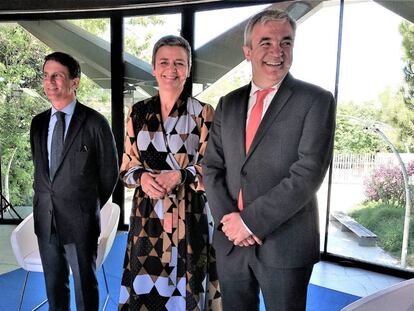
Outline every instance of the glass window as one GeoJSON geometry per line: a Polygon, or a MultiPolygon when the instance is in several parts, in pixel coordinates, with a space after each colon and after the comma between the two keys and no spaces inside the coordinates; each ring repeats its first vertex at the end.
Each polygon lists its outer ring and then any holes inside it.
{"type": "Polygon", "coordinates": [[[406,209],[405,190],[398,153],[411,175],[413,140],[412,135],[413,113],[408,95],[404,101],[404,96],[412,92],[412,77],[404,66],[413,61],[409,46],[412,42],[413,25],[374,1],[345,1],[344,14],[341,67],[338,94],[337,123],[334,158],[331,203],[331,215],[329,225],[328,252],[372,263],[399,268],[409,268],[414,266],[411,247],[405,253],[403,243],[404,219],[406,209]],[[410,77],[411,85],[404,82],[404,77],[410,77]],[[395,147],[397,153],[393,153],[391,145],[395,147]]]}
{"type": "MultiPolygon", "coordinates": [[[[29,130],[32,117],[50,107],[50,103],[44,95],[42,85],[42,68],[45,56],[53,51],[64,51],[74,56],[80,62],[82,69],[81,87],[78,91],[78,98],[81,102],[102,112],[105,116],[110,117],[110,78],[110,56],[109,43],[97,35],[107,32],[109,27],[109,19],[94,19],[96,20],[58,21],[21,21],[17,23],[0,23],[0,111],[0,136],[2,184],[2,193],[22,218],[32,211],[32,196],[33,168],[31,160],[29,140],[29,130]]],[[[16,218],[13,212],[3,214],[6,217],[16,218]]]]}
{"type": "MultiPolygon", "coordinates": [[[[124,112],[127,117],[128,110],[133,104],[144,99],[152,96],[157,93],[157,87],[155,79],[152,75],[151,59],[153,46],[158,39],[166,35],[179,35],[181,30],[181,14],[173,14],[169,15],[157,15],[130,17],[124,19],[124,56],[125,70],[124,101],[124,112]]],[[[134,189],[126,189],[124,205],[125,211],[124,223],[129,224],[129,219],[134,189]]]]}
{"type": "MultiPolygon", "coordinates": [[[[249,18],[256,13],[270,5],[259,5],[225,10],[218,10],[196,13],[196,22],[195,37],[196,47],[195,54],[196,68],[194,82],[199,84],[199,93],[195,92],[198,99],[216,106],[220,97],[237,88],[250,82],[251,78],[251,66],[245,59],[242,51],[244,28],[249,18]],[[210,25],[213,18],[220,27],[205,27],[206,24],[210,25]]],[[[300,3],[284,2],[271,5],[278,8],[290,10],[297,20],[297,27],[294,51],[294,59],[291,72],[294,77],[319,85],[329,90],[333,93],[335,85],[335,77],[339,6],[325,5],[317,5],[308,15],[301,10],[300,3]],[[333,25],[327,28],[326,25],[333,25]]],[[[320,228],[322,240],[324,237],[328,187],[328,178],[326,178],[318,193],[320,212],[320,228]]]]}

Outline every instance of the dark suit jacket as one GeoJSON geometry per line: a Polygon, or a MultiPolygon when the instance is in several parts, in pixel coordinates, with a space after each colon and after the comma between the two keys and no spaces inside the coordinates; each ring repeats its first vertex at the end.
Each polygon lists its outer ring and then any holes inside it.
{"type": "MultiPolygon", "coordinates": [[[[300,267],[317,262],[319,258],[319,231],[316,193],[322,182],[331,158],[332,153],[335,113],[335,106],[332,94],[316,86],[294,79],[289,73],[280,86],[259,127],[248,154],[245,154],[245,128],[248,98],[251,86],[247,85],[236,90],[221,98],[217,108],[204,159],[204,179],[208,201],[217,227],[222,217],[226,214],[237,211],[237,199],[240,188],[243,192],[244,208],[241,217],[250,230],[264,242],[262,246],[257,246],[256,254],[266,265],[282,268],[300,267]]],[[[226,254],[232,250],[233,245],[222,232],[216,230],[214,236],[214,245],[219,253],[226,254]]]]}
{"type": "Polygon", "coordinates": [[[51,109],[44,112],[34,117],[31,126],[30,139],[35,172],[34,177],[34,189],[33,208],[35,232],[39,238],[48,239],[51,233],[52,215],[54,215],[59,238],[63,244],[69,243],[84,242],[88,239],[96,239],[100,232],[100,209],[107,201],[111,195],[118,178],[118,164],[116,148],[111,130],[105,118],[94,110],[77,102],[65,140],[61,163],[57,170],[54,179],[50,182],[47,146],[47,138],[51,109]]]}

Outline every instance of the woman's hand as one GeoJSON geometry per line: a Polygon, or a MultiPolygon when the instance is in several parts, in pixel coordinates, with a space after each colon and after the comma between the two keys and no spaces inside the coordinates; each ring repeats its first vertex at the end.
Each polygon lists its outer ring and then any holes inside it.
{"type": "Polygon", "coordinates": [[[159,183],[157,180],[158,174],[154,174],[146,172],[144,172],[141,176],[140,181],[142,190],[143,190],[145,194],[149,196],[152,199],[160,199],[162,198],[168,193],[165,188],[161,185],[159,183]]]}
{"type": "Polygon", "coordinates": [[[181,183],[181,172],[178,170],[171,170],[173,171],[168,171],[160,173],[155,176],[155,181],[165,190],[167,194],[171,192],[175,187],[181,183]]]}

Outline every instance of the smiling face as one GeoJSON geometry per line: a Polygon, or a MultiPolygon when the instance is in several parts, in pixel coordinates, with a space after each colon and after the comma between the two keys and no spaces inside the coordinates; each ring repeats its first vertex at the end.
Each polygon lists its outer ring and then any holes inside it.
{"type": "Polygon", "coordinates": [[[184,48],[177,46],[163,46],[159,48],[155,56],[155,62],[153,66],[153,74],[157,81],[160,91],[177,91],[181,92],[183,88],[189,73],[187,52],[184,48]]]}
{"type": "Polygon", "coordinates": [[[43,85],[44,91],[46,95],[56,109],[60,110],[66,106],[75,99],[75,92],[79,85],[80,78],[71,79],[70,77],[68,68],[58,62],[53,60],[50,60],[45,63],[43,70],[43,85]]]}
{"type": "Polygon", "coordinates": [[[266,88],[276,84],[282,80],[288,72],[291,66],[293,58],[293,50],[294,32],[290,24],[287,20],[268,21],[263,24],[259,23],[253,27],[251,35],[251,46],[243,46],[244,55],[247,60],[251,62],[253,79],[254,83],[261,88],[266,88]]]}

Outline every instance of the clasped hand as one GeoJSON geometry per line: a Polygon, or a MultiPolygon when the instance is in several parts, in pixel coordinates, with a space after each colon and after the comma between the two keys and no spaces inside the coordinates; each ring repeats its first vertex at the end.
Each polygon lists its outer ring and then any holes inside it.
{"type": "Polygon", "coordinates": [[[179,170],[170,171],[159,173],[152,173],[146,172],[141,175],[141,179],[140,181],[142,189],[151,199],[160,199],[171,192],[176,186],[180,184],[181,180],[181,174],[179,170]]]}
{"type": "Polygon", "coordinates": [[[250,234],[246,228],[241,218],[240,213],[236,212],[232,212],[234,213],[227,214],[222,218],[221,223],[223,224],[222,231],[233,244],[240,247],[249,246],[257,244],[262,245],[262,241],[258,237],[253,234],[250,234]]]}

